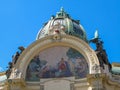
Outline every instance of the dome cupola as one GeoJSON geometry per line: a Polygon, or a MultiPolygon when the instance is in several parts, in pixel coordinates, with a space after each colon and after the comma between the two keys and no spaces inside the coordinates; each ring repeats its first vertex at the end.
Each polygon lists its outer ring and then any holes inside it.
{"type": "Polygon", "coordinates": [[[58,34],[66,34],[74,36],[80,38],[85,41],[87,42],[86,34],[84,29],[80,23],[79,20],[75,20],[70,17],[70,15],[65,12],[63,8],[61,8],[60,12],[57,12],[56,16],[51,16],[51,19],[46,23],[44,25],[40,31],[39,31],[36,39],[38,40],[39,39],[43,37],[45,37],[49,35],[58,34]]]}

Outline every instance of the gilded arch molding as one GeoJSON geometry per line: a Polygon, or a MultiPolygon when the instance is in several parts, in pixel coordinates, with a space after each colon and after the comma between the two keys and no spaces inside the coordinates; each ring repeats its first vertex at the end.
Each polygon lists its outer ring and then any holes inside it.
{"type": "MultiPolygon", "coordinates": [[[[80,52],[85,58],[86,59],[89,66],[89,74],[93,74],[97,72],[92,68],[96,65],[100,66],[99,65],[98,59],[95,53],[90,47],[87,43],[80,39],[73,36],[67,35],[52,35],[47,37],[46,37],[38,40],[34,42],[27,48],[25,50],[20,56],[17,63],[15,67],[21,71],[23,75],[23,78],[25,78],[26,70],[29,63],[34,56],[43,50],[47,48],[49,48],[55,46],[68,46],[73,48],[80,52]]],[[[100,69],[98,67],[97,73],[100,73],[100,69]]]]}

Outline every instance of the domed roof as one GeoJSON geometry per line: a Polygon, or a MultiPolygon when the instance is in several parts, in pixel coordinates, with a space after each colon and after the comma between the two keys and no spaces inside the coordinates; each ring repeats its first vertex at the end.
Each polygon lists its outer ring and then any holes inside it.
{"type": "Polygon", "coordinates": [[[69,14],[66,13],[62,7],[60,11],[60,12],[57,13],[56,16],[52,16],[50,20],[46,23],[44,25],[42,29],[39,30],[41,31],[39,31],[36,39],[38,40],[39,39],[46,36],[56,34],[66,34],[70,35],[75,36],[82,39],[87,42],[86,35],[86,34],[83,27],[82,26],[79,21],[80,20],[75,20],[70,17],[69,14]]]}
{"type": "Polygon", "coordinates": [[[113,74],[120,75],[120,67],[113,67],[111,71],[112,71],[113,74]]]}
{"type": "Polygon", "coordinates": [[[112,71],[111,69],[112,74],[119,75],[120,75],[120,63],[112,63],[112,71]]]}

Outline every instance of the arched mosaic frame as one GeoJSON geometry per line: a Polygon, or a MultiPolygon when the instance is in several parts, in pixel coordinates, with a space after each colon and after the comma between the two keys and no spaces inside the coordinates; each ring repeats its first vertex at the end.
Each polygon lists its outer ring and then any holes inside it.
{"type": "Polygon", "coordinates": [[[76,50],[82,54],[86,60],[88,64],[89,70],[89,74],[91,74],[100,73],[100,69],[95,66],[99,66],[99,62],[97,57],[95,53],[90,47],[87,43],[80,39],[73,36],[65,35],[52,35],[47,37],[46,37],[38,40],[34,42],[27,48],[25,50],[21,55],[19,58],[17,63],[15,67],[20,71],[21,71],[23,79],[24,77],[25,79],[27,67],[33,57],[43,50],[51,47],[57,46],[61,46],[70,47],[76,50]],[[97,68],[97,72],[96,70],[97,68]]]}

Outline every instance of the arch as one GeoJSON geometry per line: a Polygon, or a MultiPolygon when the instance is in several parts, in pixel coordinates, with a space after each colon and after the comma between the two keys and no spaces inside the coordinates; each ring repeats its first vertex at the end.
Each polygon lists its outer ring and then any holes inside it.
{"type": "MultiPolygon", "coordinates": [[[[23,78],[25,78],[26,72],[27,67],[33,57],[43,50],[54,46],[67,46],[77,50],[79,52],[84,56],[88,64],[89,68],[89,74],[91,74],[96,73],[94,69],[92,68],[96,65],[99,65],[99,62],[97,57],[95,53],[86,42],[80,39],[73,36],[67,35],[53,35],[43,38],[40,39],[34,42],[27,48],[25,50],[20,56],[18,60],[18,62],[17,62],[15,67],[21,71],[23,75],[23,78]]],[[[100,69],[99,68],[98,73],[100,73],[100,69]]]]}

